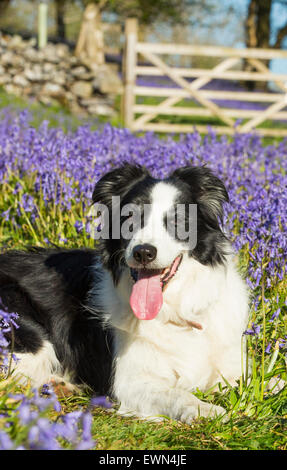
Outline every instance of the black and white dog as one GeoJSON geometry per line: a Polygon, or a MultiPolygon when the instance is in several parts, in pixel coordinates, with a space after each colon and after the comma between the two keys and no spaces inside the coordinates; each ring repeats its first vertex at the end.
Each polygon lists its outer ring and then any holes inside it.
{"type": "Polygon", "coordinates": [[[9,251],[0,255],[0,297],[9,310],[19,314],[19,328],[14,331],[15,351],[20,360],[16,363],[14,374],[20,378],[29,377],[35,387],[53,380],[66,380],[74,384],[85,384],[98,394],[107,394],[120,403],[120,412],[145,418],[165,415],[188,423],[196,416],[211,416],[223,414],[224,408],[201,401],[192,394],[197,388],[204,390],[224,379],[233,384],[241,373],[241,338],[248,318],[248,296],[245,284],[237,270],[230,245],[221,228],[222,206],[228,197],[224,184],[205,167],[185,167],[177,170],[164,180],[155,179],[142,167],[127,163],[105,175],[96,185],[93,195],[93,202],[112,209],[113,198],[118,197],[115,213],[121,224],[128,223],[130,214],[122,209],[132,204],[141,209],[140,223],[133,229],[131,237],[113,237],[113,224],[108,228],[108,236],[100,238],[98,249],[9,251]],[[197,241],[193,246],[170,231],[167,222],[169,212],[176,214],[174,224],[180,223],[177,207],[186,207],[191,204],[197,207],[197,241]],[[149,207],[148,216],[143,218],[144,207],[149,207]]]}

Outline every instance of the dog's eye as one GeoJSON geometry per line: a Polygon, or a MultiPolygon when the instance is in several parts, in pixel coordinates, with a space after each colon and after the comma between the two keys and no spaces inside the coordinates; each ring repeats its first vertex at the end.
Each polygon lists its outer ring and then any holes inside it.
{"type": "Polygon", "coordinates": [[[167,228],[171,228],[176,226],[178,221],[177,214],[173,212],[170,212],[166,214],[164,218],[164,226],[167,228]]]}

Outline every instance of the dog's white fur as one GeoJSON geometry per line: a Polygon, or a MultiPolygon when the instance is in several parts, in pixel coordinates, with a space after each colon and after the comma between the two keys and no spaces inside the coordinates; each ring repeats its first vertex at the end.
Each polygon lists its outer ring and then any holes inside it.
{"type": "Polygon", "coordinates": [[[103,282],[106,304],[110,313],[105,320],[115,329],[115,359],[114,395],[121,404],[120,412],[133,414],[143,417],[162,415],[188,422],[197,415],[205,416],[224,413],[223,409],[198,400],[192,393],[197,388],[204,390],[225,379],[234,384],[241,373],[241,338],[248,318],[248,296],[244,285],[230,256],[226,267],[213,268],[204,266],[184,255],[180,268],[164,293],[164,305],[155,320],[145,321],[139,320],[134,316],[129,304],[129,294],[132,282],[128,272],[123,276],[117,289],[112,289],[112,281],[108,274],[103,282]],[[187,322],[196,322],[202,326],[202,330],[190,327],[187,322]]]}
{"type": "Polygon", "coordinates": [[[128,302],[132,287],[132,282],[128,269],[122,277],[116,289],[108,272],[103,280],[101,298],[105,300],[104,310],[109,312],[105,321],[115,329],[114,397],[121,403],[120,412],[124,414],[133,414],[144,418],[165,415],[188,423],[196,416],[210,416],[224,413],[224,409],[199,400],[191,393],[198,388],[204,391],[224,378],[233,385],[241,373],[241,340],[248,318],[248,295],[246,286],[237,270],[231,248],[227,246],[230,253],[226,257],[226,266],[204,266],[183,252],[181,244],[169,236],[162,226],[162,215],[174,202],[177,192],[176,188],[164,183],[158,183],[153,190],[152,199],[152,208],[147,225],[136,234],[127,247],[126,254],[127,263],[132,266],[134,262],[131,257],[132,248],[139,243],[150,243],[158,249],[158,255],[152,267],[158,268],[168,266],[179,253],[183,253],[183,258],[178,271],[168,284],[163,295],[164,302],[160,312],[154,320],[137,320],[128,302]],[[203,329],[191,328],[190,322],[201,325],[203,329]],[[156,234],[156,238],[151,238],[151,233],[156,234]]]}
{"type": "Polygon", "coordinates": [[[79,391],[79,387],[73,384],[71,378],[71,374],[67,371],[63,371],[61,364],[57,358],[53,344],[49,341],[45,340],[40,350],[36,353],[17,353],[15,358],[12,361],[12,373],[13,377],[17,382],[19,384],[26,385],[30,384],[34,388],[39,388],[45,384],[52,383],[56,384],[61,383],[65,384],[67,390],[72,391],[79,391]]]}
{"type": "Polygon", "coordinates": [[[13,364],[13,375],[21,385],[30,382],[35,387],[39,387],[45,383],[49,382],[53,379],[55,374],[60,373],[61,369],[61,366],[56,356],[53,345],[49,341],[45,340],[41,349],[36,353],[17,353],[16,358],[18,359],[13,364]]]}
{"type": "Polygon", "coordinates": [[[142,229],[136,232],[127,247],[125,255],[127,264],[132,267],[137,267],[137,266],[132,256],[133,248],[137,245],[145,243],[151,244],[157,248],[157,256],[153,263],[149,263],[149,268],[164,268],[172,264],[173,261],[180,251],[186,250],[187,246],[182,243],[176,242],[168,233],[162,222],[164,214],[170,209],[174,207],[174,202],[179,192],[175,186],[161,181],[160,183],[156,184],[151,194],[151,208],[147,222],[142,229]]]}

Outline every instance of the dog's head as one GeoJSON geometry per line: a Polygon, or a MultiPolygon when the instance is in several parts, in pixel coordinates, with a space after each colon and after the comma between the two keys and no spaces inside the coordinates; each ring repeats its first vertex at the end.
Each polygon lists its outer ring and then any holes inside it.
{"type": "Polygon", "coordinates": [[[133,311],[140,319],[153,319],[162,305],[162,292],[172,278],[180,269],[180,264],[183,256],[192,257],[204,265],[213,265],[224,263],[224,248],[225,237],[220,227],[223,213],[223,203],[228,200],[227,192],[222,182],[206,167],[186,167],[175,170],[166,180],[154,179],[144,167],[126,164],[108,173],[97,183],[93,193],[93,201],[97,210],[101,215],[101,231],[96,233],[100,243],[103,264],[112,274],[116,284],[124,269],[129,269],[134,282],[130,301],[133,311]]]}

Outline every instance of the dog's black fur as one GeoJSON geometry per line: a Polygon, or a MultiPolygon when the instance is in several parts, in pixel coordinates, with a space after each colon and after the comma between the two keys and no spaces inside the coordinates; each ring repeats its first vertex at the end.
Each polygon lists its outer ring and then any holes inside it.
{"type": "Polygon", "coordinates": [[[4,306],[11,312],[20,313],[17,322],[19,328],[14,330],[15,340],[15,352],[30,352],[35,353],[42,347],[44,339],[50,341],[53,345],[58,359],[62,365],[64,370],[74,371],[73,382],[78,384],[84,383],[100,394],[108,393],[110,386],[112,359],[112,342],[111,335],[108,329],[103,329],[99,319],[86,308],[87,304],[88,293],[97,277],[97,272],[94,267],[97,258],[97,252],[89,249],[73,250],[61,250],[31,249],[26,252],[20,251],[10,251],[0,255],[0,297],[4,306]]]}

